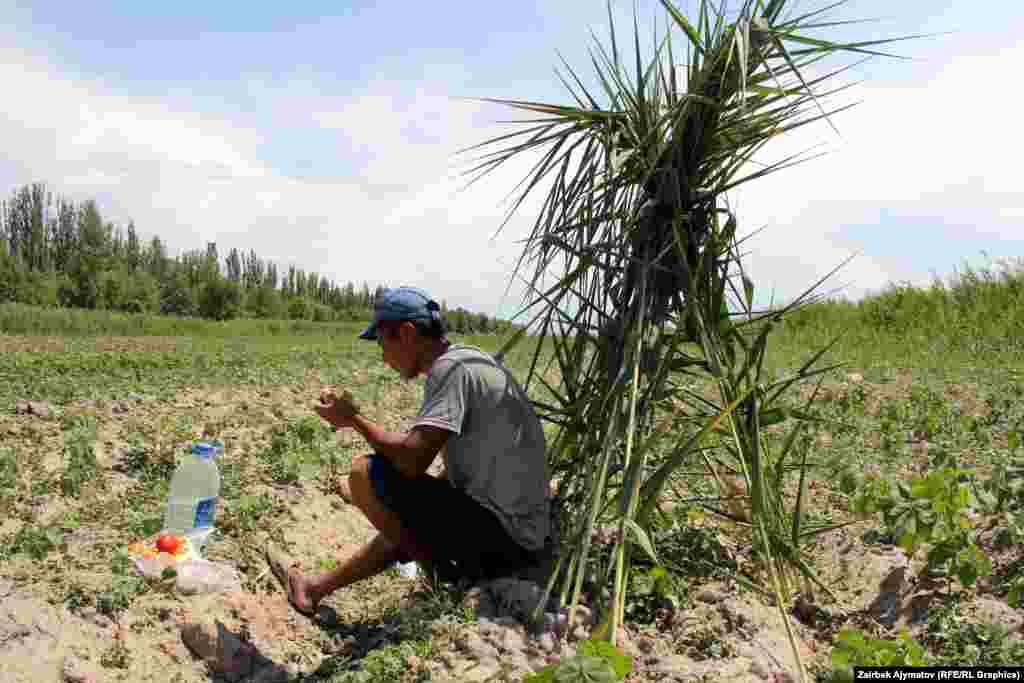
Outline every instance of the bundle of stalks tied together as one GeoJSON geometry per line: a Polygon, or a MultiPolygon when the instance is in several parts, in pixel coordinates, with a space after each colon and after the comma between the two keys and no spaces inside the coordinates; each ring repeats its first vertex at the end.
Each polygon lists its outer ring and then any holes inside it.
{"type": "Polygon", "coordinates": [[[784,612],[801,583],[828,589],[815,577],[801,551],[807,539],[823,530],[804,521],[802,494],[808,466],[803,427],[811,419],[809,409],[792,410],[784,400],[796,383],[818,377],[831,368],[818,366],[825,348],[792,373],[775,378],[763,369],[771,326],[813,297],[820,281],[788,305],[760,312],[754,309],[754,283],[745,275],[735,216],[725,198],[732,189],[805,160],[802,154],[762,164],[753,157],[777,136],[844,110],[822,104],[845,87],[828,87],[844,67],[805,79],[804,69],[840,51],[880,54],[871,49],[881,41],[837,44],[809,34],[836,24],[822,19],[836,5],[795,15],[790,0],[700,1],[695,22],[667,0],[661,0],[670,22],[645,64],[637,26],[633,38],[636,68],[628,75],[617,41],[609,5],[610,50],[599,43],[593,58],[604,101],[600,102],[568,65],[561,77],[576,105],[551,105],[524,101],[490,100],[541,116],[523,122],[523,129],[471,148],[503,143],[471,169],[483,176],[518,155],[540,153],[509,218],[536,187],[550,188],[519,262],[516,273],[533,294],[523,312],[536,311],[500,353],[504,356],[530,330],[538,341],[526,382],[544,419],[558,427],[548,449],[567,546],[547,592],[558,589],[562,604],[577,605],[584,576],[614,582],[610,603],[597,606],[613,642],[624,612],[627,573],[639,551],[645,562],[664,564],[651,540],[654,528],[666,525],[661,504],[685,490],[712,511],[744,522],[764,573],[738,579],[773,597],[784,612]],[[594,528],[618,525],[615,547],[606,565],[592,567],[591,546],[594,528]],[[729,515],[735,501],[715,507],[701,492],[708,481],[738,481],[722,498],[743,498],[746,515],[729,515]],[[767,441],[762,429],[773,422],[788,428],[781,444],[767,441]],[[681,69],[672,50],[681,32],[688,56],[681,69]],[[800,494],[794,500],[783,494],[792,477],[800,494]],[[533,263],[533,277],[520,276],[523,264],[533,263]]]}

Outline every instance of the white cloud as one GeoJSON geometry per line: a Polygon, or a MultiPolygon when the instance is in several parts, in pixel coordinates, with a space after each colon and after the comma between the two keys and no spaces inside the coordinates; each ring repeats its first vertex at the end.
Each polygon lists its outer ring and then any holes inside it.
{"type": "Polygon", "coordinates": [[[887,243],[899,236],[901,216],[934,217],[939,237],[941,224],[973,226],[972,232],[980,239],[973,253],[1021,247],[1018,163],[1024,144],[1014,130],[1023,95],[1007,86],[1024,65],[1024,49],[1019,47],[989,55],[953,59],[932,78],[910,87],[859,87],[853,92],[862,104],[834,118],[842,136],[840,140],[823,124],[800,131],[771,148],[779,157],[824,142],[831,148],[826,156],[755,182],[737,192],[741,221],[749,230],[767,224],[767,229],[751,241],[753,270],[763,284],[776,283],[781,291],[796,293],[799,283],[811,283],[856,250],[862,252],[836,279],[851,284],[846,293],[856,296],[896,280],[928,281],[930,269],[943,270],[947,265],[938,243],[920,243],[896,266],[887,243]],[[887,234],[859,236],[846,227],[877,224],[886,209],[897,215],[887,218],[887,234]]]}
{"type": "MultiPolygon", "coordinates": [[[[507,109],[449,98],[463,72],[458,68],[438,68],[427,82],[373,81],[355,92],[336,95],[313,75],[301,74],[283,84],[250,80],[249,96],[272,112],[273,127],[240,126],[229,114],[202,113],[182,94],[160,98],[135,96],[117,84],[77,77],[36,54],[0,49],[0,77],[9,93],[33,93],[7,99],[0,122],[7,164],[0,162],[0,182],[12,186],[39,180],[77,198],[100,197],[104,215],[122,223],[132,217],[143,233],[158,233],[176,250],[200,247],[215,240],[223,253],[236,246],[285,265],[292,263],[339,280],[420,284],[451,304],[494,313],[521,247],[513,241],[528,234],[541,192],[495,243],[490,240],[508,209],[505,196],[529,169],[529,160],[522,159],[463,193],[465,158],[453,158],[454,151],[509,130],[487,125],[490,120],[509,117],[507,109]],[[299,178],[271,163],[267,146],[287,147],[289,139],[312,132],[353,171],[346,175],[299,178]]],[[[751,268],[762,291],[790,297],[859,248],[864,252],[835,281],[850,282],[852,295],[931,270],[927,245],[923,245],[912,267],[888,257],[883,248],[841,233],[842,226],[863,224],[889,205],[922,215],[995,216],[1006,221],[984,226],[992,239],[1017,240],[1021,207],[1013,167],[1023,150],[1013,132],[1021,95],[1006,86],[1024,64],[1020,48],[999,54],[955,61],[929,81],[912,88],[860,87],[864,104],[836,119],[844,137],[839,145],[823,125],[778,143],[779,155],[825,140],[837,148],[830,156],[758,181],[736,195],[742,226],[768,228],[752,242],[751,268]]],[[[502,311],[514,310],[519,286],[502,311]]]]}
{"type": "MultiPolygon", "coordinates": [[[[9,187],[44,180],[55,190],[75,198],[100,197],[105,217],[123,223],[132,218],[144,234],[158,233],[175,250],[202,248],[206,241],[217,241],[222,254],[232,247],[255,250],[261,257],[318,271],[342,282],[418,282],[452,304],[494,313],[508,276],[505,266],[515,255],[488,242],[500,215],[497,211],[466,218],[448,203],[459,181],[451,171],[452,141],[461,136],[468,143],[481,128],[470,123],[481,107],[455,103],[426,83],[409,89],[402,83],[371,84],[364,93],[343,97],[317,95],[314,85],[302,80],[283,86],[296,99],[278,108],[287,126],[271,134],[286,137],[312,121],[335,132],[340,153],[349,155],[358,173],[351,178],[294,178],[271,166],[259,153],[265,138],[258,131],[241,129],[228,118],[195,113],[183,99],[137,98],[101,81],[74,78],[38,56],[8,50],[0,56],[0,78],[15,92],[39,94],[9,102],[0,126],[10,170],[3,180],[9,187]]],[[[267,97],[283,94],[266,87],[267,97]]]]}

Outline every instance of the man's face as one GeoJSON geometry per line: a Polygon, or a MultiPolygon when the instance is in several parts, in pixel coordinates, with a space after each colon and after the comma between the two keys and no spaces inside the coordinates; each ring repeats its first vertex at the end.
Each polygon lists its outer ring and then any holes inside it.
{"type": "Polygon", "coordinates": [[[398,373],[403,379],[410,380],[414,378],[416,374],[417,347],[416,340],[417,336],[414,324],[405,321],[396,326],[378,330],[378,343],[381,347],[384,362],[398,373]]]}

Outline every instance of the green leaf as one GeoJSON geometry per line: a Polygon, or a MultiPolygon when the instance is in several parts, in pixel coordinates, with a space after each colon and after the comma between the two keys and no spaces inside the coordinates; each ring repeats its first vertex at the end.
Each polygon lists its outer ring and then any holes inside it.
{"type": "Polygon", "coordinates": [[[913,515],[908,513],[903,519],[901,523],[897,528],[897,544],[911,555],[917,547],[917,518],[913,515]]]}
{"type": "Polygon", "coordinates": [[[942,565],[949,560],[956,556],[956,549],[950,543],[942,543],[932,547],[927,556],[927,562],[930,566],[937,567],[942,565]]]}
{"type": "Polygon", "coordinates": [[[780,407],[762,411],[759,416],[759,422],[761,426],[768,426],[781,423],[788,419],[790,415],[790,411],[788,409],[780,407]]]}
{"type": "Polygon", "coordinates": [[[846,650],[840,649],[838,647],[832,650],[831,657],[832,666],[836,669],[848,669],[850,666],[850,662],[851,658],[850,653],[846,650]]]}
{"type": "Polygon", "coordinates": [[[611,665],[602,658],[578,655],[561,661],[554,672],[554,683],[615,683],[619,680],[611,665]]]}
{"type": "Polygon", "coordinates": [[[555,672],[558,667],[558,664],[551,664],[534,673],[528,674],[523,678],[523,683],[554,683],[555,679],[555,672]]]}
{"type": "Polygon", "coordinates": [[[862,646],[867,642],[862,631],[854,629],[844,629],[839,634],[836,639],[840,644],[848,648],[854,649],[862,646]]]}
{"type": "Polygon", "coordinates": [[[625,678],[632,669],[632,658],[626,655],[606,640],[592,639],[581,642],[576,652],[581,655],[600,658],[606,661],[612,668],[619,679],[625,678]]]}
{"type": "Polygon", "coordinates": [[[692,45],[698,54],[703,54],[703,50],[699,33],[692,25],[686,17],[668,0],[662,0],[662,4],[673,19],[688,37],[692,45]]]}
{"type": "Polygon", "coordinates": [[[744,294],[748,310],[752,309],[753,298],[754,294],[754,283],[745,273],[742,277],[742,281],[744,290],[744,294]]]}
{"type": "Polygon", "coordinates": [[[646,531],[642,528],[632,519],[625,519],[623,521],[626,528],[633,536],[635,540],[643,549],[655,564],[660,564],[656,554],[655,549],[646,531]]]}
{"type": "Polygon", "coordinates": [[[944,473],[940,472],[935,472],[922,479],[918,479],[912,482],[910,490],[912,498],[924,498],[933,499],[939,497],[946,487],[946,478],[944,473]]]}
{"type": "Polygon", "coordinates": [[[839,480],[839,487],[841,492],[848,495],[855,493],[860,483],[858,473],[851,468],[850,468],[843,471],[839,480]]]}
{"type": "Polygon", "coordinates": [[[1022,599],[1024,596],[1024,585],[1018,580],[1010,589],[1007,596],[1007,601],[1009,606],[1015,609],[1021,605],[1022,599]]]}
{"type": "Polygon", "coordinates": [[[599,640],[603,640],[607,638],[610,630],[610,614],[593,629],[590,639],[599,640]]]}
{"type": "Polygon", "coordinates": [[[992,560],[976,546],[972,544],[961,550],[957,555],[957,577],[965,587],[972,586],[979,576],[986,576],[992,574],[992,560]]]}
{"type": "Polygon", "coordinates": [[[963,586],[968,587],[972,585],[977,579],[979,575],[978,569],[973,563],[968,562],[964,563],[960,563],[957,565],[956,572],[957,577],[963,586]]]}

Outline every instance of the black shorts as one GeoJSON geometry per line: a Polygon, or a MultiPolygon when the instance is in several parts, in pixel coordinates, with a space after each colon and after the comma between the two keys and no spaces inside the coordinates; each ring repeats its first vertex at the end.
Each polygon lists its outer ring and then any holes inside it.
{"type": "Polygon", "coordinates": [[[372,453],[369,457],[369,474],[373,489],[379,499],[398,516],[409,536],[399,541],[400,561],[423,560],[431,562],[441,576],[449,580],[464,578],[471,580],[487,580],[514,575],[537,562],[537,554],[522,547],[510,536],[496,515],[447,481],[425,474],[413,479],[405,477],[384,457],[372,453]]]}

